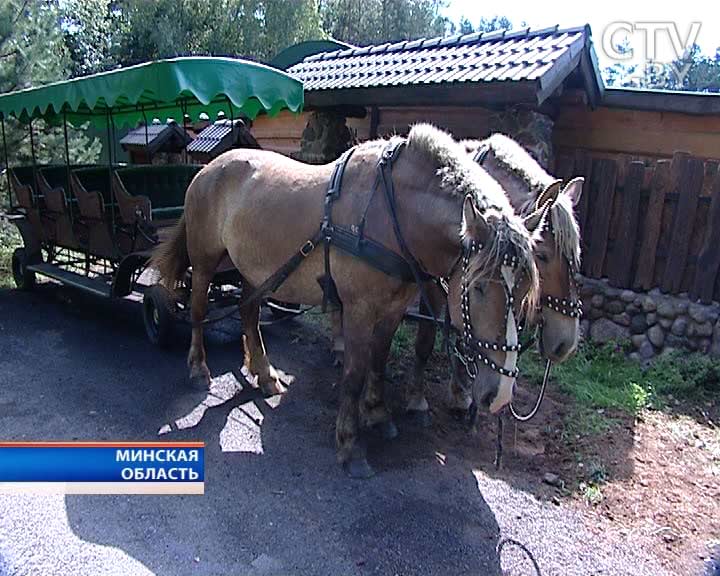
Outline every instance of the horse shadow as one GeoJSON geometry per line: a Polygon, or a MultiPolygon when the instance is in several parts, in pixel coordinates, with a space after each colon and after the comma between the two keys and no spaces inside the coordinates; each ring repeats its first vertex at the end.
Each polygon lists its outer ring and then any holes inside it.
{"type": "MultiPolygon", "coordinates": [[[[445,462],[429,439],[433,432],[420,429],[388,444],[376,437],[368,436],[370,459],[378,474],[367,481],[348,480],[335,460],[334,431],[339,373],[329,369],[327,347],[300,323],[291,322],[263,329],[270,356],[277,367],[297,378],[282,397],[264,398],[238,368],[241,357],[237,327],[228,323],[209,336],[209,363],[215,377],[209,394],[195,392],[176,381],[184,370],[184,351],[180,345],[165,353],[181,365],[170,375],[148,371],[147,378],[127,394],[128,401],[143,406],[143,418],[123,418],[112,423],[117,439],[203,440],[206,444],[205,496],[66,496],[65,501],[70,528],[82,540],[119,548],[157,574],[482,574],[502,574],[498,554],[499,526],[470,469],[461,461],[445,462]]],[[[152,363],[153,350],[143,367],[152,363]]]]}

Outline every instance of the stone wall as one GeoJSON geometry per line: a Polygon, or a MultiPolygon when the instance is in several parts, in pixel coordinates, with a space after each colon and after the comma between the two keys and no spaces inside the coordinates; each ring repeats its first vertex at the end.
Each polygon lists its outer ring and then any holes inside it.
{"type": "Polygon", "coordinates": [[[542,166],[547,170],[553,166],[553,120],[548,116],[536,111],[519,107],[515,107],[506,110],[499,114],[490,124],[490,132],[501,132],[510,136],[519,142],[536,160],[542,166]]]}
{"type": "Polygon", "coordinates": [[[296,159],[311,164],[325,164],[338,158],[341,154],[355,143],[353,135],[347,125],[345,116],[332,111],[319,111],[312,113],[302,134],[300,151],[291,155],[296,159]]]}
{"type": "Polygon", "coordinates": [[[586,338],[600,343],[612,340],[632,342],[633,351],[629,356],[646,362],[659,354],[675,350],[698,351],[720,356],[720,305],[715,303],[707,305],[691,302],[686,294],[675,296],[662,294],[657,288],[645,293],[611,287],[605,279],[599,280],[580,277],[579,282],[584,311],[581,327],[586,338]]]}

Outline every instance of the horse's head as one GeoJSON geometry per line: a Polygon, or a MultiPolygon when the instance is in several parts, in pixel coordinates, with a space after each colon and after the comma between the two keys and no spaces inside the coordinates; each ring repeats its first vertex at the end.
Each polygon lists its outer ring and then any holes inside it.
{"type": "Polygon", "coordinates": [[[583,178],[575,178],[562,188],[560,181],[554,182],[538,198],[533,212],[525,218],[525,224],[528,229],[539,233],[539,239],[535,246],[534,254],[539,273],[541,286],[541,317],[542,323],[539,340],[539,348],[542,356],[556,362],[561,362],[574,352],[578,344],[580,307],[574,276],[579,267],[580,255],[580,245],[578,228],[572,212],[582,193],[583,178]]]}
{"type": "Polygon", "coordinates": [[[518,320],[522,315],[534,311],[539,291],[537,272],[533,257],[533,238],[515,215],[493,207],[483,210],[479,209],[474,198],[467,196],[464,202],[462,223],[463,251],[460,262],[450,278],[448,300],[450,315],[454,326],[462,335],[456,357],[464,364],[472,385],[472,394],[476,407],[487,407],[494,414],[511,401],[517,372],[518,342],[518,320]]]}
{"type": "Polygon", "coordinates": [[[503,187],[516,211],[526,216],[525,223],[529,230],[540,236],[535,246],[535,258],[540,277],[542,314],[539,346],[541,354],[554,362],[563,362],[577,347],[579,332],[579,302],[574,281],[574,273],[579,269],[580,255],[580,235],[573,212],[582,192],[583,178],[575,178],[563,188],[561,182],[546,172],[530,154],[514,140],[501,134],[494,134],[484,141],[470,140],[463,142],[466,152],[473,158],[503,187]]]}

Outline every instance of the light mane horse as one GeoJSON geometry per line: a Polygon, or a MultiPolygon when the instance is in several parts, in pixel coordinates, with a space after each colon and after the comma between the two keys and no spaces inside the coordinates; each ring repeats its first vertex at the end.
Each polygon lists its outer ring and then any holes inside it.
{"type": "MultiPolygon", "coordinates": [[[[565,361],[576,350],[579,333],[579,303],[573,273],[579,270],[581,254],[580,234],[574,212],[582,193],[584,178],[574,178],[566,186],[545,171],[525,149],[512,139],[502,134],[494,134],[485,140],[466,140],[461,142],[470,156],[475,158],[479,150],[486,151],[482,156],[482,166],[503,188],[516,212],[525,218],[525,224],[529,229],[540,233],[540,239],[535,245],[535,258],[540,277],[541,289],[541,309],[538,348],[543,357],[557,363],[565,361]],[[541,218],[544,211],[549,212],[549,218],[541,218]]],[[[424,392],[424,377],[425,367],[433,349],[436,335],[436,326],[430,322],[420,322],[416,342],[416,358],[408,399],[408,409],[427,423],[428,407],[424,392]]],[[[451,408],[463,411],[469,407],[471,399],[461,384],[465,370],[456,365],[452,371],[449,396],[451,408]]],[[[444,295],[433,285],[427,284],[429,296],[436,314],[440,314],[445,305],[444,295]]],[[[420,313],[428,314],[427,308],[421,303],[420,313]]]]}
{"type": "MultiPolygon", "coordinates": [[[[513,335],[507,320],[535,307],[539,293],[537,270],[533,257],[533,237],[514,213],[502,188],[479,167],[449,135],[428,125],[416,125],[391,167],[398,226],[409,252],[430,276],[449,277],[451,318],[458,328],[469,324],[474,340],[508,342],[513,335]],[[459,308],[464,293],[470,302],[463,319],[459,308]],[[514,257],[517,267],[511,270],[503,262],[514,257]],[[506,288],[511,288],[515,301],[506,301],[506,288]]],[[[203,320],[206,316],[208,288],[219,261],[228,254],[242,277],[245,295],[252,293],[316,235],[323,216],[325,199],[334,164],[313,167],[269,151],[241,149],[224,153],[201,170],[187,189],[183,216],[166,241],[157,248],[151,261],[168,288],[175,287],[192,265],[191,315],[193,326],[188,362],[192,381],[206,387],[210,378],[203,341],[203,320]]],[[[351,476],[366,477],[372,474],[359,433],[359,401],[366,382],[382,394],[382,380],[392,338],[418,286],[385,273],[331,244],[329,261],[336,289],[343,306],[344,367],[336,429],[337,457],[351,476]]],[[[332,208],[333,223],[354,231],[365,213],[364,236],[397,253],[401,252],[382,185],[373,193],[378,174],[378,161],[389,142],[381,140],[358,145],[346,166],[341,192],[332,208]]],[[[510,400],[514,383],[515,354],[490,350],[479,367],[472,391],[478,404],[497,411],[510,400]]],[[[246,367],[266,395],[283,391],[277,372],[269,363],[258,325],[259,302],[240,306],[246,367]]],[[[318,305],[324,296],[318,282],[325,270],[322,249],[314,249],[272,295],[283,302],[318,305]]]]}

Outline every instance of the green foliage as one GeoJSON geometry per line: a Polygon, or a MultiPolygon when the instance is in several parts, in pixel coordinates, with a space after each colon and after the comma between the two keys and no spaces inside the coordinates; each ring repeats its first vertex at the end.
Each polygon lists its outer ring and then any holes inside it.
{"type": "Polygon", "coordinates": [[[66,45],[72,61],[71,77],[80,76],[110,69],[116,66],[119,57],[117,44],[120,37],[128,32],[127,28],[121,18],[121,12],[109,0],[66,0],[62,5],[62,28],[66,45]]]}
{"type": "Polygon", "coordinates": [[[445,2],[438,0],[323,0],[320,6],[323,29],[333,38],[356,45],[363,45],[444,35],[448,20],[440,15],[440,9],[445,6],[445,2]]]}
{"type": "Polygon", "coordinates": [[[14,249],[21,245],[21,239],[14,226],[4,220],[0,219],[0,288],[11,288],[15,286],[12,278],[11,257],[14,249]]]}
{"type": "MultiPolygon", "coordinates": [[[[70,60],[60,25],[61,15],[56,2],[21,2],[17,0],[5,0],[0,3],[0,91],[10,91],[68,78],[70,60]]],[[[65,162],[64,136],[61,128],[46,127],[40,120],[32,123],[35,137],[35,155],[39,163],[65,162]]],[[[29,163],[32,159],[29,130],[9,117],[6,121],[7,154],[10,165],[29,163]]],[[[83,130],[69,129],[69,153],[72,162],[91,162],[99,155],[100,143],[87,137],[83,130]]],[[[6,195],[6,181],[3,177],[0,181],[0,192],[4,206],[6,195]]],[[[4,151],[0,142],[0,161],[4,161],[4,151]]]]}
{"type": "MultiPolygon", "coordinates": [[[[646,369],[636,362],[628,359],[623,349],[611,344],[600,346],[585,343],[573,357],[563,364],[553,366],[551,374],[552,381],[557,383],[562,391],[575,399],[581,412],[585,414],[585,427],[597,428],[598,424],[589,413],[601,409],[621,410],[633,414],[648,406],[662,406],[670,393],[681,399],[695,399],[710,393],[717,394],[720,390],[720,363],[706,355],[675,353],[658,358],[646,369]]],[[[542,380],[544,364],[536,352],[531,351],[521,357],[521,372],[538,385],[542,380]]]]}
{"type": "MultiPolygon", "coordinates": [[[[699,46],[695,45],[682,57],[668,64],[649,62],[643,67],[618,63],[606,68],[603,73],[604,80],[609,86],[675,90],[703,92],[720,92],[720,47],[713,56],[703,54],[699,46]]],[[[630,48],[626,45],[615,47],[620,53],[630,48]]]]}
{"type": "MultiPolygon", "coordinates": [[[[451,24],[450,29],[451,33],[462,34],[467,34],[475,32],[482,32],[486,33],[504,30],[509,30],[514,28],[513,24],[506,16],[495,16],[491,18],[482,17],[475,28],[472,23],[467,17],[462,16],[458,24],[451,24]]],[[[526,26],[525,21],[520,24],[521,28],[526,26]]]]}
{"type": "Polygon", "coordinates": [[[653,392],[660,396],[671,394],[680,399],[684,398],[693,399],[706,393],[717,395],[720,391],[720,363],[709,356],[695,353],[689,355],[678,352],[674,352],[655,361],[647,371],[648,380],[653,384],[653,392]]]}
{"type": "Polygon", "coordinates": [[[393,338],[391,349],[391,354],[397,357],[412,354],[416,336],[416,327],[412,327],[406,323],[401,323],[393,338]]]}
{"type": "Polygon", "coordinates": [[[1,0],[0,5],[0,92],[5,92],[64,79],[69,61],[59,24],[60,15],[55,2],[24,2],[20,0],[1,0]]]}
{"type": "Polygon", "coordinates": [[[66,41],[75,62],[74,70],[76,74],[134,64],[151,60],[189,55],[237,56],[259,60],[267,60],[286,47],[304,40],[324,37],[316,0],[295,0],[291,2],[276,0],[158,0],[151,2],[143,0],[69,0],[65,3],[63,25],[66,41]]]}

